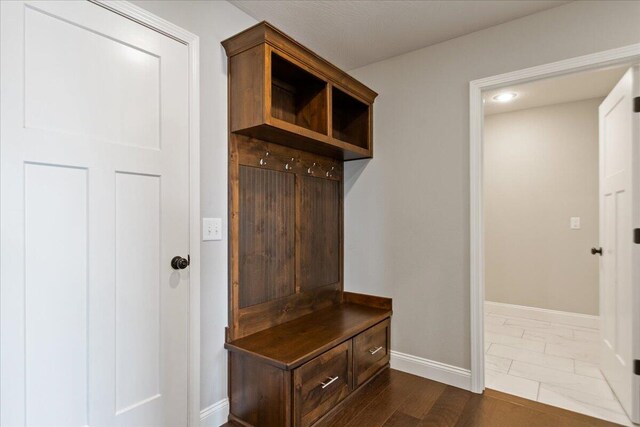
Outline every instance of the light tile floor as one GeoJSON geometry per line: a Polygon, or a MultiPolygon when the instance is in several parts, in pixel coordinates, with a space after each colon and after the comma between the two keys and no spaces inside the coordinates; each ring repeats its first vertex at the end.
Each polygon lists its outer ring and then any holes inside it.
{"type": "Polygon", "coordinates": [[[598,366],[599,345],[598,341],[599,333],[594,329],[486,313],[485,318],[485,386],[489,388],[625,425],[633,426],[602,375],[598,366]]]}

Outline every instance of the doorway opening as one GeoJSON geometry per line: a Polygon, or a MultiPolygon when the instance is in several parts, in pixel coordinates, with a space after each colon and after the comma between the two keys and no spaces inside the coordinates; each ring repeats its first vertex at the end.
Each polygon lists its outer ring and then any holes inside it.
{"type": "Polygon", "coordinates": [[[598,107],[626,71],[627,67],[615,67],[569,75],[491,90],[484,93],[484,138],[483,174],[484,194],[485,288],[484,330],[485,354],[485,387],[618,422],[625,421],[624,412],[601,373],[599,365],[599,260],[588,251],[598,242],[599,219],[598,198],[598,107]]]}
{"type": "Polygon", "coordinates": [[[621,87],[627,85],[629,93],[638,88],[624,79],[633,81],[635,70],[627,64],[594,69],[516,84],[498,86],[482,92],[483,105],[481,199],[483,255],[481,268],[484,286],[483,319],[484,387],[630,426],[629,414],[633,413],[633,372],[625,368],[632,360],[632,311],[624,309],[624,286],[631,302],[633,278],[630,270],[618,267],[631,261],[631,252],[614,243],[619,227],[631,228],[632,218],[630,180],[626,187],[620,175],[633,176],[631,160],[632,135],[627,135],[628,152],[620,145],[625,129],[633,120],[630,110],[626,120],[620,113],[621,87]],[[607,345],[619,362],[607,362],[607,345]],[[607,194],[605,187],[618,185],[607,194]]]}

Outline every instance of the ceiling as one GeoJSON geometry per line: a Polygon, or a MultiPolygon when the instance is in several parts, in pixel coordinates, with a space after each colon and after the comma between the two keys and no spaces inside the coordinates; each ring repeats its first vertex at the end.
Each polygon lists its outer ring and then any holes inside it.
{"type": "Polygon", "coordinates": [[[485,115],[495,114],[543,106],[595,98],[606,96],[630,66],[626,65],[582,72],[536,81],[529,83],[501,88],[483,93],[485,115]],[[495,102],[492,97],[503,92],[514,92],[518,95],[513,101],[506,103],[495,102]]]}
{"type": "Polygon", "coordinates": [[[569,1],[522,0],[518,1],[435,1],[365,0],[361,1],[231,0],[233,4],[259,21],[266,20],[340,68],[349,70],[502,23],[564,4],[569,1]]]}

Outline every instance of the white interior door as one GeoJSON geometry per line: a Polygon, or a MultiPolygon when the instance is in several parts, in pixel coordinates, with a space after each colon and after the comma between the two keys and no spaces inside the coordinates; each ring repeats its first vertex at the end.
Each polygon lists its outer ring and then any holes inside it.
{"type": "Polygon", "coordinates": [[[640,226],[640,183],[639,179],[640,114],[633,112],[633,97],[640,95],[638,88],[638,66],[628,71],[599,107],[600,148],[600,242],[603,250],[600,266],[600,298],[602,334],[602,371],[626,411],[634,422],[640,422],[640,383],[638,375],[634,375],[634,359],[640,358],[639,344],[640,322],[640,262],[639,245],[634,244],[633,229],[640,226]]]}
{"type": "Polygon", "coordinates": [[[177,271],[169,266],[173,255],[187,256],[189,246],[188,81],[188,46],[90,2],[39,2],[1,2],[1,196],[0,200],[1,246],[1,422],[2,426],[163,425],[172,426],[187,425],[189,269],[177,271]]]}

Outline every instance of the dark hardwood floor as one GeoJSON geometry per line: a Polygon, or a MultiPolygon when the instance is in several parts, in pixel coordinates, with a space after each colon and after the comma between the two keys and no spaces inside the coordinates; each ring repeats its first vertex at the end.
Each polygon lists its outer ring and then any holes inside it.
{"type": "MultiPolygon", "coordinates": [[[[353,396],[343,410],[322,421],[322,426],[369,427],[406,427],[489,426],[493,427],[612,426],[617,425],[608,422],[525,399],[491,390],[486,390],[482,396],[477,394],[395,370],[387,370],[367,384],[357,395],[353,396]]],[[[226,426],[235,426],[232,422],[226,426]]]]}

